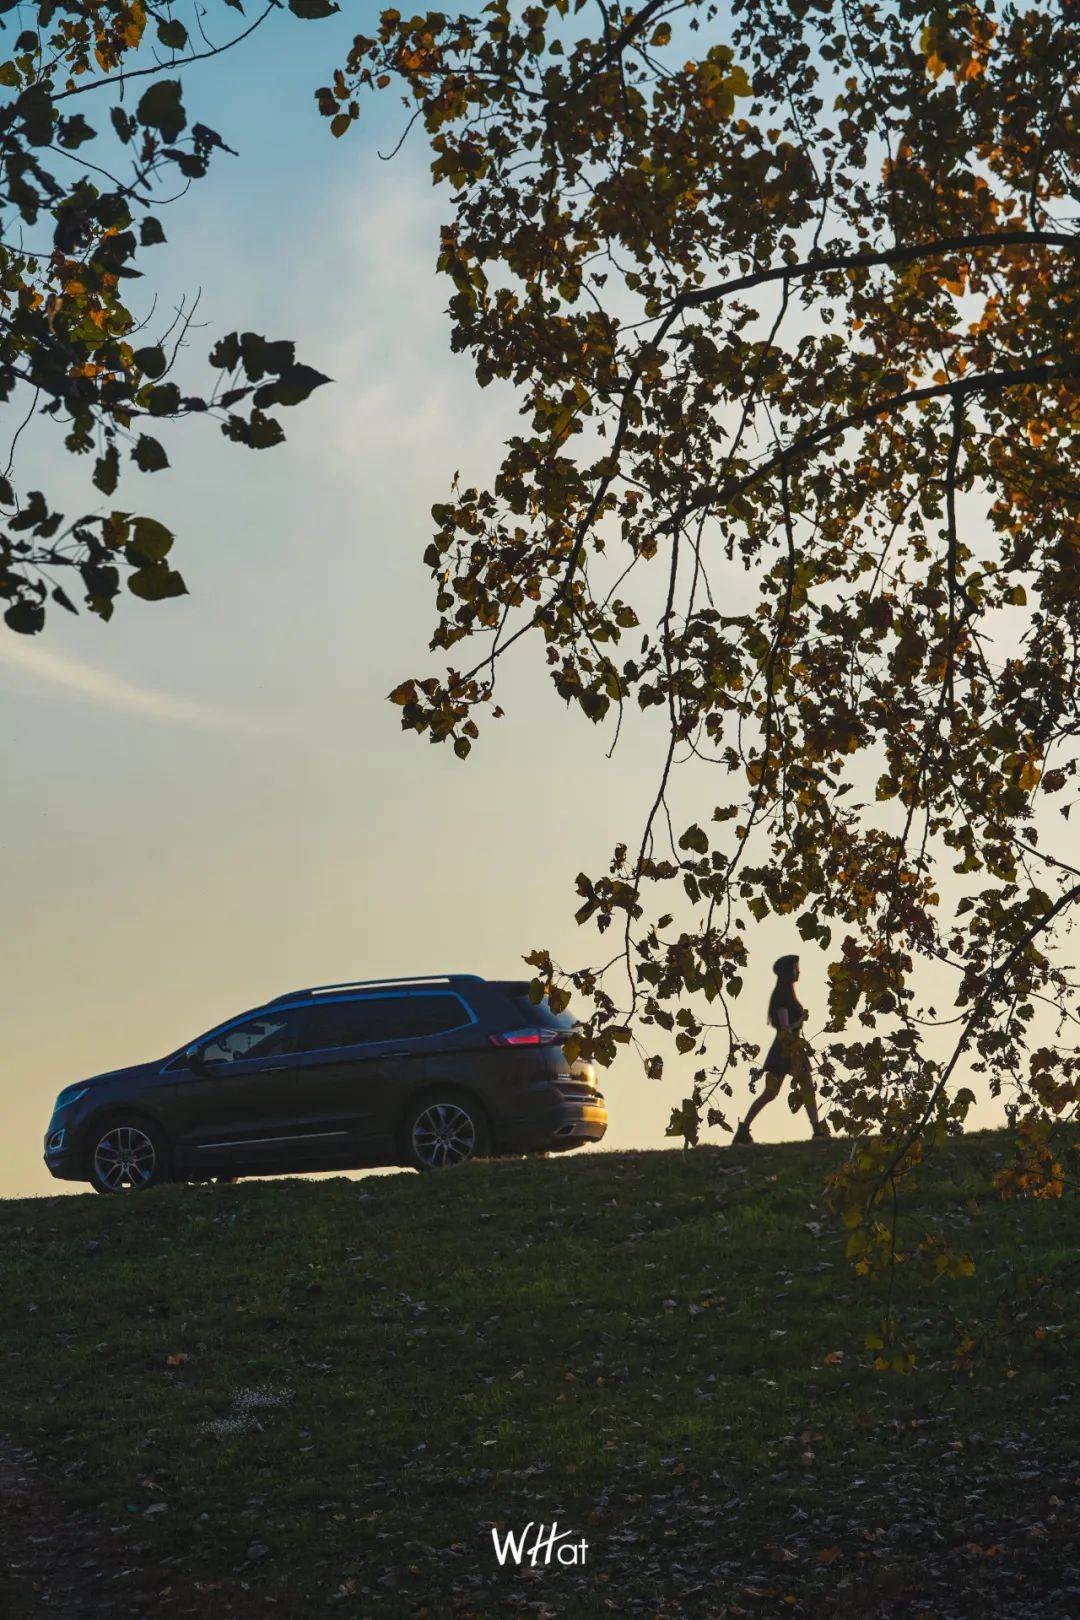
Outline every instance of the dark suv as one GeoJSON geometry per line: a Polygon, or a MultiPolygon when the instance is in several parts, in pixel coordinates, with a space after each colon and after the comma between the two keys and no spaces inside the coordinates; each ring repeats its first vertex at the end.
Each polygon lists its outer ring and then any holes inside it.
{"type": "Polygon", "coordinates": [[[490,1154],[569,1149],[605,1136],[608,1114],[591,1063],[567,1061],[561,1045],[576,1026],[573,1017],[532,1001],[525,981],[488,981],[473,975],[443,975],[432,978],[370,981],[297,990],[231,1019],[164,1059],[121,1069],[69,1086],[58,1096],[45,1141],[45,1162],[55,1177],[89,1181],[99,1192],[133,1191],[162,1181],[396,1165],[434,1170],[490,1154]]]}

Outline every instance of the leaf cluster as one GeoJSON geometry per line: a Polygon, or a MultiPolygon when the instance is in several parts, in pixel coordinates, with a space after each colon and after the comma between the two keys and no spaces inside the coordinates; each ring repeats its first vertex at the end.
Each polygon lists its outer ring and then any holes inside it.
{"type": "MultiPolygon", "coordinates": [[[[90,483],[104,497],[113,497],[125,466],[155,474],[170,464],[159,430],[188,416],[213,415],[227,438],[256,449],[278,443],[285,435],[272,407],[296,405],[327,378],[295,361],[291,346],[235,334],[217,344],[215,365],[226,374],[217,387],[189,390],[177,377],[195,305],[190,299],[150,337],[155,307],[139,316],[132,308],[132,285],[148,276],[144,255],[167,240],[160,213],[207,173],[212,160],[235,154],[218,132],[190,116],[182,74],[188,63],[226,51],[260,25],[272,7],[223,44],[209,44],[200,11],[189,27],[168,9],[149,8],[139,0],[42,0],[28,8],[0,0],[0,24],[12,52],[0,66],[0,395],[12,425],[6,463],[0,458],[0,595],[8,628],[25,634],[42,629],[49,601],[76,612],[78,593],[89,610],[107,619],[124,581],[134,595],[153,601],[185,592],[182,576],[165,560],[173,537],[156,519],[100,509],[66,518],[41,491],[20,492],[14,472],[21,429],[37,414],[58,431],[64,451],[91,462],[90,483]]],[[[322,16],[337,8],[321,0],[292,0],[297,16],[322,16]]],[[[222,3],[241,13],[239,0],[222,3]]]]}
{"type": "MultiPolygon", "coordinates": [[[[1036,1009],[1048,1004],[1073,1028],[1073,990],[1049,948],[1076,901],[1075,870],[1045,836],[1046,815],[1071,811],[1080,713],[1080,489],[1077,485],[1080,148],[1071,91],[1080,61],[1076,8],[894,0],[736,0],[729,11],[699,0],[630,5],[496,0],[477,14],[383,12],[316,99],[337,137],[358,123],[365,96],[393,86],[431,146],[433,178],[448,194],[436,263],[449,282],[454,347],[469,356],[481,387],[497,377],[517,387],[522,420],[489,487],[459,486],[437,507],[425,557],[435,588],[434,650],[454,663],[396,689],[403,725],[468,755],[496,701],[500,659],[519,642],[531,643],[557,694],[615,739],[636,710],[658,735],[656,800],[604,873],[580,875],[578,922],[621,937],[618,955],[566,978],[595,1004],[588,1037],[603,1062],[616,1053],[609,1031],[674,1031],[685,1053],[720,1047],[710,1078],[673,1112],[671,1128],[687,1141],[749,1044],[733,1020],[754,924],[778,917],[826,956],[828,1003],[813,1076],[837,1130],[890,1142],[884,1172],[924,1129],[958,1130],[975,1094],[951,1085],[961,1058],[1023,1117],[1069,1118],[1080,1097],[1067,1039],[1029,1075],[1036,1009]],[[948,1061],[927,1055],[925,1032],[952,1020],[957,1045],[948,1061]]],[[[549,984],[560,970],[537,952],[549,984]]]]}

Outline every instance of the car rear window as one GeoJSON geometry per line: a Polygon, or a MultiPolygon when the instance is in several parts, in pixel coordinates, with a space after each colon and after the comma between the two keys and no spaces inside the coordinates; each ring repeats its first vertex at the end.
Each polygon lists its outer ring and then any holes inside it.
{"type": "Polygon", "coordinates": [[[426,994],[415,996],[366,997],[354,1000],[317,1002],[308,1009],[304,1047],[314,1050],[392,1040],[404,1040],[446,1032],[468,1025],[470,1017],[461,1000],[455,995],[426,994]]]}
{"type": "Polygon", "coordinates": [[[568,1031],[574,1029],[578,1023],[576,1016],[567,1009],[557,1013],[552,1010],[546,998],[536,1004],[530,998],[528,981],[505,983],[502,988],[514,1006],[520,1013],[525,1024],[568,1031]]]}

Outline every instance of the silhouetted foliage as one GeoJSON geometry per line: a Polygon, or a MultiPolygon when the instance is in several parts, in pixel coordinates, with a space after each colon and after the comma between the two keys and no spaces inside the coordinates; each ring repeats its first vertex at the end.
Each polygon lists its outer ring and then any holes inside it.
{"type": "MultiPolygon", "coordinates": [[[[188,394],[172,377],[195,307],[192,299],[163,319],[152,306],[140,322],[129,309],[126,283],[144,275],[144,252],[166,241],[159,212],[205,175],[212,157],[232,151],[217,132],[190,116],[179,77],[186,65],[238,45],[279,6],[271,3],[252,22],[230,22],[232,37],[214,43],[205,31],[226,16],[195,5],[186,24],[171,5],[157,8],[133,0],[48,0],[29,6],[0,0],[0,22],[13,54],[0,64],[0,400],[9,408],[10,438],[0,463],[0,594],[9,628],[31,634],[43,626],[49,599],[74,612],[80,585],[89,609],[107,620],[124,579],[133,594],[150,601],[185,593],[183,578],[171,564],[172,533],[156,519],[102,505],[71,520],[41,491],[18,492],[12,477],[21,430],[39,410],[52,419],[66,451],[92,461],[92,485],[110,503],[127,462],[149,474],[169,465],[159,434],[163,425],[191,415],[213,414],[229,439],[252,448],[270,447],[285,438],[273,408],[298,404],[327,378],[296,360],[291,342],[270,342],[250,332],[223,338],[209,356],[217,374],[209,391],[188,394]]],[[[323,17],[339,9],[327,0],[289,0],[297,17],[323,17]]],[[[242,14],[240,0],[222,0],[223,7],[242,14]]]]}
{"type": "Polygon", "coordinates": [[[734,1021],[751,923],[777,913],[828,955],[829,1021],[814,1073],[833,1127],[866,1141],[837,1189],[852,1225],[851,1252],[869,1266],[890,1234],[872,1211],[927,1137],[961,1124],[974,1094],[949,1085],[962,1054],[1026,1129],[1025,1175],[1036,1174],[1049,1125],[1077,1112],[1080,1067],[1067,1044],[1037,1045],[1032,1026],[1040,1000],[1071,1021],[1074,989],[1049,949],[1080,893],[1077,871],[1048,846],[1037,806],[1069,816],[1076,765],[1080,552],[1077,479],[1077,128],[1070,100],[1080,56],[1076,6],[1001,7],[944,0],[650,0],[636,7],[579,0],[496,1],[471,15],[386,11],[316,99],[338,137],[360,116],[362,93],[393,85],[427,135],[449,204],[437,265],[452,283],[453,348],[471,355],[479,384],[505,378],[520,391],[522,420],[490,488],[453,487],[425,555],[437,587],[434,646],[451,667],[395,689],[403,725],[468,755],[495,700],[499,661],[521,640],[536,647],[560,698],[616,731],[631,704],[659,719],[657,792],[644,826],[615,849],[608,871],[579,876],[579,920],[619,939],[613,960],[564,973],[544,950],[531,957],[543,986],[571,983],[596,1001],[585,1045],[604,1062],[651,1025],[674,1033],[679,1052],[711,1055],[671,1127],[693,1141],[704,1110],[716,1124],[733,1063],[756,1049],[734,1021]],[[925,1052],[924,1028],[951,1019],[958,1039],[948,1062],[925,1052]],[[701,809],[687,826],[671,807],[693,793],[701,809]]]}

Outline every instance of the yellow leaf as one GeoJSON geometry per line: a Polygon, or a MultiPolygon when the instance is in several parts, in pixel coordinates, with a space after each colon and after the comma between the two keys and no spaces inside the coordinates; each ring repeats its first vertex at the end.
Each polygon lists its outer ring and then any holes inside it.
{"type": "Polygon", "coordinates": [[[135,0],[127,14],[122,14],[121,37],[126,45],[134,49],[140,42],[146,25],[146,12],[139,0],[135,0]]]}

